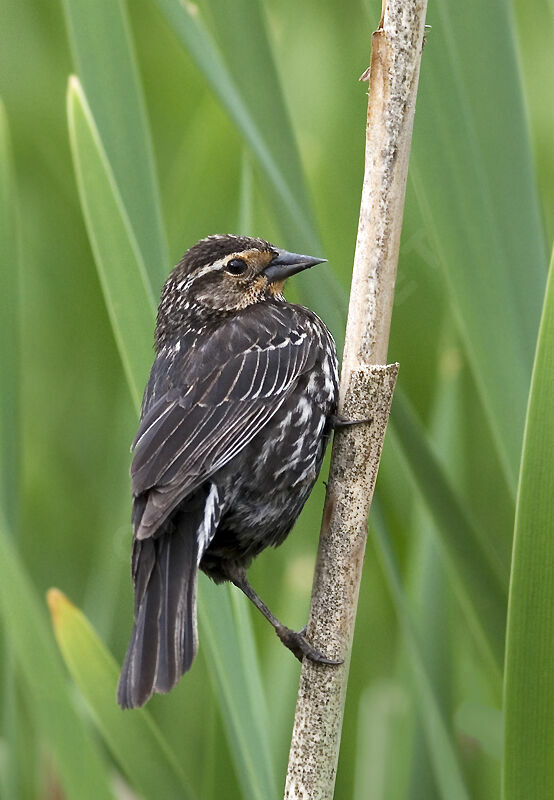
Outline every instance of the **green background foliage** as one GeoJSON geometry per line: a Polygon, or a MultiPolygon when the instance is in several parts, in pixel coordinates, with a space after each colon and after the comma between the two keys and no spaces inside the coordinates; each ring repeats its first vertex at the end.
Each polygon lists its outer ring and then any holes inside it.
{"type": "MultiPolygon", "coordinates": [[[[202,0],[196,5],[173,0],[4,0],[0,52],[0,355],[0,798],[103,797],[277,799],[282,793],[299,666],[237,592],[200,579],[199,654],[193,669],[168,697],[154,697],[145,711],[124,713],[115,706],[115,683],[131,624],[129,450],[152,353],[153,314],[163,280],[184,250],[202,236],[221,231],[260,235],[288,248],[326,256],[330,263],[292,281],[287,295],[319,311],[342,343],[363,169],[366,85],[356,81],[369,62],[370,35],[381,14],[377,2],[202,0]],[[55,634],[47,613],[45,591],[53,585],[68,595],[50,594],[55,634]]],[[[553,285],[545,292],[554,225],[554,108],[550,98],[554,59],[551,9],[546,0],[457,4],[434,0],[428,10],[429,33],[423,55],[389,356],[402,364],[376,494],[360,599],[336,790],[338,800],[550,799],[554,796],[554,626],[553,285]]],[[[280,618],[298,628],[306,621],[324,488],[320,480],[287,544],[260,557],[250,571],[253,583],[280,618]]]]}

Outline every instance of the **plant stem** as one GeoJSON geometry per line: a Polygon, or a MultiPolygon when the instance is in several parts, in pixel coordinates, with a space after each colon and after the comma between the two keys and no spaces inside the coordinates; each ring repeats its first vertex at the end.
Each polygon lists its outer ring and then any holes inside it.
{"type": "Polygon", "coordinates": [[[365,170],[340,387],[339,414],[348,419],[371,419],[371,423],[346,428],[335,435],[307,633],[310,641],[330,658],[345,660],[339,667],[317,665],[305,658],[302,667],[285,791],[286,800],[329,800],[333,795],[354,624],[367,534],[367,520],[399,365],[377,366],[386,362],[409,156],[424,31],[426,0],[384,0],[382,16],[378,30],[372,34],[371,68],[361,77],[369,81],[365,170]]]}

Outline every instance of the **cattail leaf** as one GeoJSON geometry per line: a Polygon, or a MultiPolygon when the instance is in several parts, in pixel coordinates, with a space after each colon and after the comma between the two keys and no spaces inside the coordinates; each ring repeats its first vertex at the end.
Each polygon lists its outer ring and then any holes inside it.
{"type": "Polygon", "coordinates": [[[271,752],[268,735],[270,722],[261,690],[260,669],[253,643],[248,614],[241,599],[236,598],[233,604],[230,600],[230,593],[239,591],[234,588],[217,587],[203,579],[199,588],[200,603],[199,608],[200,630],[204,643],[209,649],[208,663],[227,734],[227,738],[244,796],[250,800],[271,800],[278,797],[271,752]]]}
{"type": "Polygon", "coordinates": [[[79,0],[63,0],[70,40],[78,75],[89,104],[126,213],[132,225],[138,250],[146,267],[156,294],[166,276],[168,267],[168,253],[162,218],[161,205],[146,111],[127,17],[126,4],[120,0],[96,0],[92,3],[79,0]]]}
{"type": "Polygon", "coordinates": [[[429,9],[428,20],[432,25],[423,57],[410,172],[425,227],[446,278],[450,301],[489,419],[508,482],[515,493],[528,387],[546,275],[547,255],[521,81],[511,9],[501,0],[460,5],[442,0],[429,9]],[[473,23],[478,13],[479,25],[473,23]]]}
{"type": "Polygon", "coordinates": [[[440,545],[455,579],[454,583],[469,623],[481,643],[498,680],[501,676],[504,647],[504,637],[507,596],[507,571],[497,557],[442,468],[415,415],[406,396],[397,390],[393,404],[391,422],[411,471],[412,477],[435,523],[440,545]]]}
{"type": "Polygon", "coordinates": [[[192,798],[191,790],[177,758],[147,710],[139,709],[124,712],[118,706],[115,699],[119,671],[116,662],[106,649],[81,611],[69,601],[67,597],[57,589],[49,589],[48,602],[57,641],[71,675],[86,701],[97,726],[114,757],[122,768],[132,786],[143,796],[154,800],[161,797],[192,798]]]}
{"type": "Polygon", "coordinates": [[[16,522],[19,488],[19,417],[20,413],[19,396],[19,372],[20,350],[19,311],[20,252],[18,244],[17,203],[11,144],[4,104],[0,100],[0,263],[2,267],[0,271],[0,331],[4,332],[0,339],[0,362],[2,366],[2,390],[0,394],[0,504],[11,527],[15,527],[16,522]]]}
{"type": "Polygon", "coordinates": [[[402,631],[406,645],[410,653],[410,660],[422,719],[428,743],[428,749],[433,765],[435,777],[442,797],[451,800],[470,800],[470,796],[465,784],[456,753],[431,682],[428,675],[417,631],[409,613],[409,605],[402,588],[397,566],[378,503],[373,502],[372,512],[378,552],[402,631]]]}
{"type": "Polygon", "coordinates": [[[504,799],[509,800],[528,798],[547,800],[554,796],[554,469],[554,417],[553,413],[554,383],[554,261],[553,257],[545,299],[530,390],[518,492],[508,618],[505,677],[504,799]]]}
{"type": "MultiPolygon", "coordinates": [[[[253,3],[243,0],[233,6],[214,0],[214,15],[220,35],[221,48],[215,41],[202,18],[200,9],[191,3],[182,3],[177,0],[156,0],[159,6],[193,60],[248,144],[271,187],[276,215],[286,243],[296,252],[304,251],[317,256],[321,251],[321,240],[317,231],[292,127],[271,52],[262,9],[257,0],[253,3]],[[233,69],[234,55],[239,50],[248,60],[248,67],[241,62],[240,67],[233,69]],[[252,28],[251,41],[256,43],[255,47],[243,48],[244,30],[252,28]]],[[[295,280],[304,296],[309,294],[311,306],[323,316],[338,341],[342,343],[346,304],[344,291],[330,270],[323,267],[319,273],[319,280],[315,283],[306,276],[298,275],[295,280]]]]}
{"type": "Polygon", "coordinates": [[[79,80],[73,76],[69,82],[67,104],[70,139],[78,187],[87,229],[112,326],[135,406],[140,407],[142,389],[147,379],[152,351],[152,327],[155,310],[155,302],[141,252],[95,122],[79,80]]]}
{"type": "Polygon", "coordinates": [[[108,784],[107,768],[86,726],[74,707],[64,669],[49,627],[47,619],[11,541],[7,527],[0,518],[0,609],[5,633],[16,657],[18,667],[36,722],[47,735],[47,748],[54,756],[57,773],[68,797],[86,800],[114,800],[108,784]]]}

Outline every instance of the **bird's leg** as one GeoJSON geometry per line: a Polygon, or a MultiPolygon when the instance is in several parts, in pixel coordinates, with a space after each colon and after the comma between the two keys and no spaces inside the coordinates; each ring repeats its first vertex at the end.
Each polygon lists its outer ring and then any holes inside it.
{"type": "Polygon", "coordinates": [[[307,641],[304,634],[305,628],[297,632],[283,625],[273,614],[258,595],[248,581],[245,570],[237,568],[228,573],[230,581],[246,595],[270,623],[283,644],[301,661],[304,656],[317,663],[332,665],[340,665],[343,660],[335,661],[327,658],[307,641]]]}
{"type": "Polygon", "coordinates": [[[332,414],[328,420],[329,427],[333,430],[341,429],[349,427],[360,424],[371,424],[374,420],[371,418],[365,418],[358,420],[350,420],[342,417],[336,414],[332,414]]]}

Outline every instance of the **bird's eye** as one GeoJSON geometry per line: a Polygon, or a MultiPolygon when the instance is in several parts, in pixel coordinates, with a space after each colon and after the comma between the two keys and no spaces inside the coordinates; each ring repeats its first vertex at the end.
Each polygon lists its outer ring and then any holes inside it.
{"type": "Polygon", "coordinates": [[[234,258],[229,261],[226,265],[226,271],[233,275],[238,275],[242,274],[246,271],[247,267],[246,262],[242,259],[238,258],[234,258]]]}

